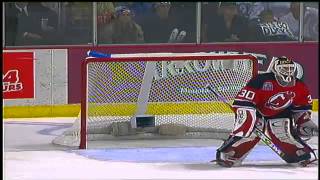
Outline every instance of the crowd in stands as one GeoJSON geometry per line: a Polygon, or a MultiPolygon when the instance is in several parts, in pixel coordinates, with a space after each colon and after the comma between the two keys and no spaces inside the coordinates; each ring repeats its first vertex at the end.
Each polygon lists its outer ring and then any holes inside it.
{"type": "MultiPolygon", "coordinates": [[[[196,42],[196,2],[97,2],[97,38],[99,44],[129,44],[152,43],[192,43],[196,42]]],[[[201,31],[201,42],[234,42],[257,41],[261,42],[270,41],[297,41],[299,37],[300,2],[285,3],[267,2],[202,2],[201,31]]],[[[51,8],[40,2],[7,2],[5,5],[5,38],[7,46],[26,45],[67,44],[75,44],[92,43],[93,25],[93,7],[91,2],[68,2],[62,3],[59,10],[51,8]]],[[[305,40],[309,40],[318,41],[318,7],[306,7],[304,9],[304,36],[305,40]]]]}
{"type": "Polygon", "coordinates": [[[14,3],[6,3],[6,11],[5,27],[6,39],[7,45],[21,45],[46,44],[53,41],[57,37],[56,33],[58,22],[58,18],[55,12],[44,6],[39,2],[18,2],[14,3]]]}

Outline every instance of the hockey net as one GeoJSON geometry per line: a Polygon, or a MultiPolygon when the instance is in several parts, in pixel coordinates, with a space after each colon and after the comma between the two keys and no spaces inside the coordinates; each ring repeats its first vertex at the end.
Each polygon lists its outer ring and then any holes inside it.
{"type": "Polygon", "coordinates": [[[86,147],[88,141],[97,140],[120,139],[173,138],[210,138],[225,139],[233,128],[234,118],[233,112],[205,87],[209,84],[231,103],[238,92],[257,72],[256,57],[249,55],[232,55],[209,53],[151,53],[149,54],[122,54],[114,55],[110,58],[88,58],[83,62],[82,73],[82,83],[81,114],[70,128],[52,142],[61,145],[86,147]]]}

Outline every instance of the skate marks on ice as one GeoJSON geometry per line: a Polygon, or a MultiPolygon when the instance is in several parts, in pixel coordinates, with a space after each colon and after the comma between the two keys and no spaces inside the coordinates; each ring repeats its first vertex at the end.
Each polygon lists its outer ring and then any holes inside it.
{"type": "Polygon", "coordinates": [[[291,165],[288,164],[284,162],[274,161],[257,161],[253,162],[245,162],[238,166],[235,166],[230,168],[222,167],[214,163],[195,163],[175,164],[171,164],[163,165],[162,168],[165,169],[170,169],[174,168],[176,169],[180,167],[181,169],[198,170],[202,170],[223,169],[246,169],[246,171],[251,171],[270,170],[274,172],[283,172],[284,169],[291,170],[286,173],[292,173],[291,169],[292,170],[297,171],[295,170],[300,169],[317,168],[317,164],[314,164],[307,167],[299,167],[291,165]],[[278,170],[281,169],[281,171],[278,170]]]}
{"type": "MultiPolygon", "coordinates": [[[[102,149],[75,150],[69,151],[85,157],[102,161],[121,161],[125,162],[148,163],[159,163],[163,162],[168,163],[208,163],[215,158],[216,149],[217,149],[219,145],[211,145],[213,146],[200,147],[202,146],[194,147],[164,147],[142,148],[124,148],[102,149]]],[[[261,145],[257,145],[248,156],[245,160],[249,162],[260,161],[274,161],[272,160],[282,161],[275,153],[266,146],[261,145]]]]}
{"type": "Polygon", "coordinates": [[[32,179],[46,180],[59,179],[63,180],[70,179],[88,180],[99,179],[316,179],[318,172],[316,167],[304,168],[296,168],[288,167],[280,162],[276,161],[263,162],[259,161],[249,162],[247,167],[245,162],[243,167],[224,168],[208,162],[194,163],[175,163],[171,162],[167,163],[146,163],[126,162],[111,160],[104,160],[104,161],[87,158],[73,153],[61,151],[26,151],[22,152],[5,152],[5,166],[4,173],[7,178],[23,180],[32,179]]]}
{"type": "Polygon", "coordinates": [[[69,147],[59,146],[52,144],[52,140],[68,128],[72,126],[72,121],[70,122],[56,121],[58,120],[48,118],[48,119],[39,120],[34,118],[28,119],[21,119],[5,120],[3,124],[4,128],[4,151],[29,151],[36,150],[34,151],[43,150],[66,150],[70,149],[69,147]]]}
{"type": "Polygon", "coordinates": [[[201,172],[199,177],[199,179],[205,178],[201,173],[211,175],[206,177],[212,179],[317,179],[318,171],[317,167],[294,167],[289,165],[282,162],[274,161],[265,162],[261,161],[255,161],[257,162],[243,163],[241,166],[237,167],[228,168],[222,167],[216,164],[201,164],[197,163],[185,164],[164,164],[158,167],[160,170],[169,171],[201,172]]]}
{"type": "MultiPolygon", "coordinates": [[[[44,124],[40,123],[31,125],[21,124],[8,124],[4,123],[5,146],[4,159],[4,176],[8,179],[19,179],[23,180],[32,179],[46,180],[59,179],[63,180],[70,179],[88,180],[99,179],[122,179],[126,178],[139,179],[238,179],[317,179],[318,167],[291,167],[286,164],[273,152],[267,147],[258,145],[249,155],[241,167],[225,168],[209,162],[215,158],[215,150],[221,144],[211,144],[211,141],[203,141],[202,144],[200,140],[188,141],[180,141],[184,143],[179,144],[179,141],[165,141],[164,145],[169,145],[172,147],[156,147],[161,145],[161,141],[152,141],[156,144],[150,144],[150,141],[130,142],[131,152],[129,148],[124,148],[128,142],[122,141],[120,146],[112,145],[108,145],[109,149],[97,149],[81,150],[53,151],[58,147],[50,145],[53,138],[60,133],[62,133],[69,124],[58,120],[56,125],[44,124]],[[149,148],[136,147],[142,145],[149,148]],[[10,149],[15,151],[10,153],[10,149]],[[126,157],[123,153],[127,153],[126,157]]],[[[314,141],[316,146],[318,145],[317,141],[314,141]]]]}

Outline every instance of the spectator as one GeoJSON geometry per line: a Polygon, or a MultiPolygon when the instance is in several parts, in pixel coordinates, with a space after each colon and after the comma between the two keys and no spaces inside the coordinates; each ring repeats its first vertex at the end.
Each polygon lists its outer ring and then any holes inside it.
{"type": "Polygon", "coordinates": [[[247,19],[239,15],[238,14],[237,7],[235,3],[229,2],[222,2],[219,7],[218,12],[219,16],[215,19],[211,19],[208,23],[208,33],[207,37],[209,42],[235,41],[245,41],[248,35],[248,23],[247,19]]]}
{"type": "Polygon", "coordinates": [[[208,22],[212,20],[214,21],[217,19],[218,15],[218,11],[219,3],[217,2],[203,2],[202,5],[202,13],[201,30],[201,42],[208,42],[208,36],[207,38],[208,32],[208,22]]]}
{"type": "MultiPolygon", "coordinates": [[[[304,34],[305,40],[318,40],[318,9],[309,7],[305,7],[304,24],[304,34]]],[[[280,21],[285,22],[288,24],[296,40],[297,39],[299,38],[299,30],[300,6],[300,2],[292,2],[290,5],[290,12],[287,14],[279,18],[280,21]]]]}
{"type": "Polygon", "coordinates": [[[114,2],[98,2],[97,11],[97,22],[98,26],[111,23],[112,18],[114,17],[115,9],[113,3],[114,2]]]}
{"type": "Polygon", "coordinates": [[[135,16],[133,17],[135,22],[139,24],[141,24],[145,16],[149,16],[152,12],[152,2],[117,2],[115,3],[117,7],[120,6],[125,6],[129,8],[134,14],[135,16]]]}
{"type": "Polygon", "coordinates": [[[174,23],[179,32],[179,33],[178,37],[185,36],[183,39],[178,38],[176,39],[179,39],[178,42],[188,43],[195,42],[196,40],[196,3],[192,2],[172,2],[171,5],[170,17],[173,18],[174,23]]]}
{"type": "Polygon", "coordinates": [[[290,12],[290,2],[268,2],[264,3],[265,5],[265,10],[271,10],[273,13],[274,16],[278,21],[280,16],[281,17],[285,15],[290,12]]]}
{"type": "Polygon", "coordinates": [[[270,10],[264,10],[260,15],[259,23],[255,26],[253,31],[251,31],[252,37],[255,38],[250,40],[261,41],[290,41],[294,40],[294,37],[287,23],[279,21],[277,21],[273,14],[274,13],[270,10]]]}
{"type": "Polygon", "coordinates": [[[271,23],[275,21],[275,19],[272,11],[270,10],[265,10],[261,12],[259,16],[260,17],[259,22],[262,23],[271,23]]]}
{"type": "Polygon", "coordinates": [[[59,4],[61,3],[57,2],[42,2],[42,5],[46,7],[51,9],[55,14],[58,14],[59,12],[59,7],[60,5],[59,4]]]}
{"type": "Polygon", "coordinates": [[[140,43],[144,42],[144,37],[143,32],[140,26],[133,19],[134,14],[128,7],[124,6],[120,6],[115,8],[115,19],[111,22],[112,23],[101,28],[100,33],[100,39],[101,43],[110,43],[121,44],[126,43],[124,44],[135,43],[140,43]]]}
{"type": "Polygon", "coordinates": [[[65,34],[66,38],[64,38],[66,44],[87,44],[91,42],[92,42],[92,3],[86,2],[67,2],[69,3],[65,5],[67,10],[66,11],[66,23],[65,21],[64,26],[65,34]]]}
{"type": "Polygon", "coordinates": [[[289,13],[284,16],[283,16],[278,19],[283,22],[286,22],[289,26],[292,32],[295,37],[295,39],[298,39],[299,35],[299,27],[300,9],[300,2],[294,2],[290,4],[290,9],[289,13]]]}
{"type": "Polygon", "coordinates": [[[152,3],[146,2],[124,2],[118,1],[120,2],[115,2],[115,6],[120,7],[120,6],[124,6],[130,9],[135,15],[135,17],[140,15],[142,15],[149,12],[150,10],[151,12],[152,3]]]}
{"type": "Polygon", "coordinates": [[[254,24],[258,23],[260,13],[266,9],[266,7],[265,9],[266,4],[262,2],[237,2],[238,10],[240,15],[248,19],[249,26],[256,25],[254,24]]]}
{"type": "Polygon", "coordinates": [[[303,35],[305,40],[319,41],[319,15],[318,8],[312,7],[306,7],[305,10],[304,17],[304,21],[303,28],[304,26],[304,31],[303,35]]]}
{"type": "MultiPolygon", "coordinates": [[[[12,24],[8,24],[14,27],[8,27],[9,29],[11,28],[16,37],[14,38],[10,37],[11,45],[38,45],[53,44],[56,38],[57,22],[57,16],[54,11],[44,6],[39,2],[15,2],[11,10],[9,17],[13,20],[12,24]]],[[[11,36],[13,34],[8,34],[11,36]]]]}
{"type": "Polygon", "coordinates": [[[21,12],[15,7],[15,3],[13,2],[6,2],[5,5],[5,45],[9,46],[13,46],[16,45],[16,41],[18,24],[18,14],[21,12]]]}
{"type": "Polygon", "coordinates": [[[143,20],[141,25],[144,32],[145,42],[150,43],[165,43],[169,42],[170,36],[172,32],[174,29],[174,22],[171,16],[170,17],[171,3],[169,2],[158,2],[153,4],[153,12],[150,16],[146,16],[143,20]]]}
{"type": "Polygon", "coordinates": [[[240,14],[250,20],[258,19],[259,18],[259,14],[265,9],[264,4],[265,3],[259,2],[238,2],[236,3],[238,7],[239,13],[240,14]]]}

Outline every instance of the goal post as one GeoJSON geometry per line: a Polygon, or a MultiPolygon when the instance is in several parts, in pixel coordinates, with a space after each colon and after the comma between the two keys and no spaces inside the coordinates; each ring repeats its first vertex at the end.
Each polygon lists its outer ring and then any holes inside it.
{"type": "Polygon", "coordinates": [[[257,59],[250,55],[239,55],[208,53],[145,53],[143,54],[121,54],[113,55],[109,58],[87,58],[82,65],[81,106],[81,115],[70,129],[53,141],[56,144],[78,146],[82,149],[87,148],[87,142],[93,140],[120,139],[170,138],[214,138],[221,139],[220,133],[229,133],[233,127],[234,119],[234,114],[212,93],[206,89],[206,84],[210,84],[231,103],[238,92],[251,78],[257,74],[257,59]]]}

